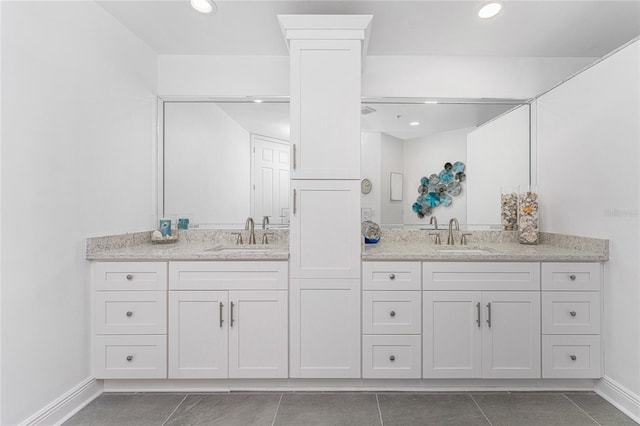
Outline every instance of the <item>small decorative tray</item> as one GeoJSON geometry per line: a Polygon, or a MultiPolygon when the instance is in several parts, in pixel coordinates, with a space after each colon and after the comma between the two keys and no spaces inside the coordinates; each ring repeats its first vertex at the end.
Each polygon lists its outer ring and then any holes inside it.
{"type": "Polygon", "coordinates": [[[178,241],[178,236],[176,235],[171,235],[169,236],[157,238],[152,236],[151,241],[152,243],[157,244],[165,244],[174,243],[178,241]]]}

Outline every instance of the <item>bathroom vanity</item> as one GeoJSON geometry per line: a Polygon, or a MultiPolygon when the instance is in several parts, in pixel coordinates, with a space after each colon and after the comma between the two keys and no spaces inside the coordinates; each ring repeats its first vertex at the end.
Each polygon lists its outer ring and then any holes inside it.
{"type": "MultiPolygon", "coordinates": [[[[362,249],[361,280],[357,280],[355,300],[324,297],[324,292],[311,292],[303,305],[291,296],[295,291],[287,247],[281,242],[270,246],[238,246],[204,241],[182,241],[170,247],[141,243],[90,244],[87,258],[92,259],[93,374],[119,389],[200,388],[204,382],[193,382],[187,379],[207,379],[205,389],[243,388],[232,379],[271,379],[251,382],[249,387],[285,387],[297,390],[327,386],[326,379],[340,379],[340,375],[323,372],[320,363],[314,366],[319,372],[296,380],[292,361],[298,348],[293,342],[305,341],[313,346],[316,363],[327,360],[327,370],[333,369],[337,362],[358,355],[358,375],[344,382],[353,388],[384,387],[385,382],[376,379],[393,379],[393,388],[428,389],[452,379],[451,386],[461,386],[461,379],[508,379],[499,386],[545,388],[550,382],[544,379],[595,379],[601,377],[601,339],[600,338],[602,263],[608,258],[606,241],[542,234],[543,244],[525,247],[514,242],[514,232],[475,232],[470,236],[471,246],[437,246],[430,241],[427,231],[387,231],[381,243],[362,249]],[[344,325],[332,317],[360,314],[360,309],[349,312],[349,306],[361,306],[361,315],[353,321],[358,324],[358,338],[348,342],[344,325]],[[309,309],[313,317],[325,317],[321,323],[294,325],[289,318],[309,309]],[[328,341],[341,338],[346,355],[313,340],[317,334],[328,341]],[[312,329],[314,336],[301,335],[301,330],[312,329]],[[131,379],[166,379],[151,382],[131,379]]],[[[473,386],[496,387],[495,381],[477,380],[473,386]]],[[[572,387],[571,380],[554,383],[572,387]]]]}

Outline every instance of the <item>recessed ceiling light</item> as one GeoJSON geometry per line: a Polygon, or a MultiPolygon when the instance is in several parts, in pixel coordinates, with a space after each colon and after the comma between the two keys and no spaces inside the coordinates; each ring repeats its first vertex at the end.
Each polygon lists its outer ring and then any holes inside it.
{"type": "Polygon", "coordinates": [[[492,2],[485,5],[479,10],[478,15],[480,18],[485,19],[491,18],[495,16],[500,12],[502,8],[502,4],[499,2],[492,2]]]}
{"type": "Polygon", "coordinates": [[[411,126],[419,126],[420,124],[421,123],[417,121],[413,121],[408,124],[411,126]]]}
{"type": "Polygon", "coordinates": [[[203,13],[215,13],[217,10],[217,6],[213,0],[191,0],[190,2],[192,7],[197,11],[203,13]]]}

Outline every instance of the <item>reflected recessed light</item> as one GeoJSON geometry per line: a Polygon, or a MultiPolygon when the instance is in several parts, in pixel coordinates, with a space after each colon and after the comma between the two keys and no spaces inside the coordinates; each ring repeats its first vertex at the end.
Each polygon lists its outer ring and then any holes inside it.
{"type": "Polygon", "coordinates": [[[217,10],[217,6],[213,0],[191,0],[190,2],[192,7],[197,11],[203,13],[215,13],[217,10]]]}
{"type": "Polygon", "coordinates": [[[413,121],[408,124],[411,126],[419,126],[420,124],[421,123],[417,121],[413,121]]]}
{"type": "Polygon", "coordinates": [[[424,101],[424,104],[438,104],[438,101],[430,100],[426,100],[428,101],[424,101]]]}
{"type": "Polygon", "coordinates": [[[485,5],[479,10],[478,15],[479,17],[483,19],[487,19],[495,16],[500,12],[502,8],[502,4],[498,2],[493,2],[485,5]]]}
{"type": "Polygon", "coordinates": [[[254,99],[253,102],[256,103],[261,103],[264,101],[261,99],[254,99]]]}

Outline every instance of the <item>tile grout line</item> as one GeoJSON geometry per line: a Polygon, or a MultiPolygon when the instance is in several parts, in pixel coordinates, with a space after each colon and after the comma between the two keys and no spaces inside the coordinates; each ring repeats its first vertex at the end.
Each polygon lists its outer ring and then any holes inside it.
{"type": "Polygon", "coordinates": [[[271,425],[274,426],[275,424],[276,419],[280,408],[281,402],[283,398],[284,393],[281,393],[280,396],[279,400],[274,416],[273,420],[271,425]]]}
{"type": "Polygon", "coordinates": [[[382,426],[384,426],[381,410],[381,408],[379,402],[378,393],[375,394],[376,398],[377,405],[379,417],[381,425],[382,426]]]}
{"type": "Polygon", "coordinates": [[[561,394],[567,399],[576,407],[582,412],[586,415],[594,422],[599,426],[603,426],[602,425],[576,403],[564,393],[561,394]]]}
{"type": "Polygon", "coordinates": [[[165,426],[169,420],[175,413],[178,409],[183,403],[186,399],[188,397],[189,393],[188,392],[180,402],[169,415],[166,420],[162,423],[162,426],[165,426]]]}
{"type": "Polygon", "coordinates": [[[472,394],[468,393],[469,396],[475,404],[480,411],[483,416],[490,426],[493,426],[491,422],[487,416],[484,411],[480,406],[479,404],[475,399],[472,394]]]}

